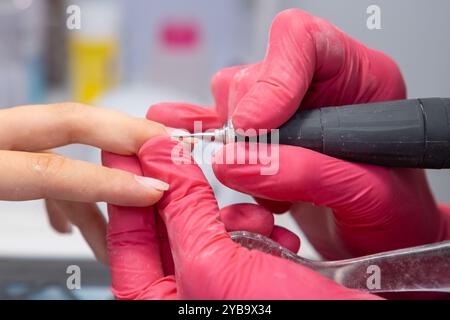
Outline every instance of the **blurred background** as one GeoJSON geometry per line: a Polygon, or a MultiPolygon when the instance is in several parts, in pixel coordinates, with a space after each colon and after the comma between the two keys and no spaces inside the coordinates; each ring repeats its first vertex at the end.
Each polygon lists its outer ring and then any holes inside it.
{"type": "MultiPolygon", "coordinates": [[[[149,105],[163,101],[186,101],[212,106],[212,98],[209,91],[209,79],[220,68],[259,61],[264,57],[270,23],[277,12],[290,7],[298,7],[331,21],[344,31],[369,46],[386,52],[398,62],[408,85],[409,97],[450,97],[450,51],[448,15],[450,2],[446,0],[425,1],[421,0],[374,1],[358,0],[147,0],[0,0],[0,109],[23,104],[45,103],[71,100],[117,109],[136,116],[144,116],[149,105]],[[369,30],[366,25],[368,5],[377,4],[381,9],[381,30],[369,30]]],[[[17,203],[0,201],[0,298],[44,299],[49,298],[76,299],[99,299],[110,298],[107,270],[94,262],[91,253],[77,231],[68,236],[57,235],[48,225],[43,205],[40,201],[17,203]],[[86,280],[81,290],[71,291],[66,288],[66,267],[73,264],[80,265],[86,280]]],[[[430,182],[438,200],[450,203],[450,174],[446,171],[429,171],[430,182]]],[[[251,199],[220,186],[211,173],[210,169],[206,164],[202,167],[213,185],[221,206],[251,199]]],[[[75,144],[57,151],[74,158],[95,162],[99,162],[98,151],[75,144]]],[[[288,215],[277,216],[278,223],[300,232],[288,215]]],[[[299,254],[313,258],[317,256],[304,240],[299,254]]]]}

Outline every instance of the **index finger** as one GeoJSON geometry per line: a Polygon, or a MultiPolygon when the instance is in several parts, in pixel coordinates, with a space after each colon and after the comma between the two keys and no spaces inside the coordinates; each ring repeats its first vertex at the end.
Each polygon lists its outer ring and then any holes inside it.
{"type": "Polygon", "coordinates": [[[60,104],[24,106],[0,110],[0,149],[22,151],[36,151],[53,148],[69,144],[77,143],[89,145],[111,152],[124,155],[136,154],[140,147],[149,139],[155,136],[167,134],[165,127],[158,123],[145,119],[135,118],[120,112],[104,108],[94,107],[76,103],[58,103],[60,104]]]}

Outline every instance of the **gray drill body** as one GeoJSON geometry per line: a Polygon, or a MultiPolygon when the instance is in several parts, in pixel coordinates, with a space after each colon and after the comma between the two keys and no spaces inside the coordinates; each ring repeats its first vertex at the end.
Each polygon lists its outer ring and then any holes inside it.
{"type": "Polygon", "coordinates": [[[419,168],[450,168],[450,99],[431,98],[427,99],[415,99],[336,107],[329,107],[317,109],[298,111],[292,118],[279,128],[279,143],[307,148],[334,157],[351,161],[390,167],[419,168]]]}

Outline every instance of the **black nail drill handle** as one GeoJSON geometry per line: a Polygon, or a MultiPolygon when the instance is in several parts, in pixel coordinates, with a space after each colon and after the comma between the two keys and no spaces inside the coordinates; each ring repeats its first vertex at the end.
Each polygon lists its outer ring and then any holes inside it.
{"type": "Polygon", "coordinates": [[[450,168],[450,99],[430,98],[386,102],[298,111],[289,121],[279,128],[279,143],[283,144],[308,148],[330,156],[351,161],[391,167],[420,168],[450,168]]]}

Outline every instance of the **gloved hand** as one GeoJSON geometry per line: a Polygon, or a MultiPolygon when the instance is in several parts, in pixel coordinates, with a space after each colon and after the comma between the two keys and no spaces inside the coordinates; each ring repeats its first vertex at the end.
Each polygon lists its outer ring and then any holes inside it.
{"type": "MultiPolygon", "coordinates": [[[[262,165],[257,164],[241,165],[236,159],[230,164],[220,164],[224,154],[233,150],[245,150],[247,159],[259,158],[243,143],[226,145],[216,156],[215,174],[222,183],[236,190],[255,196],[258,202],[277,212],[287,211],[293,203],[292,212],[314,247],[325,257],[331,259],[340,259],[439,241],[449,238],[450,232],[450,216],[438,208],[430,191],[423,170],[391,169],[347,162],[297,147],[280,146],[278,158],[271,159],[278,162],[279,170],[275,175],[260,175],[262,165]]],[[[299,107],[303,109],[400,99],[406,98],[406,90],[402,76],[395,62],[381,52],[373,50],[352,39],[328,22],[297,9],[281,12],[275,19],[271,28],[268,50],[265,59],[259,64],[222,70],[213,78],[212,89],[216,102],[216,109],[204,108],[187,104],[158,104],[149,110],[147,117],[173,127],[178,127],[193,130],[193,120],[202,120],[204,129],[221,127],[230,114],[235,128],[250,129],[270,129],[279,127],[293,115],[299,107]]]]}
{"type": "Polygon", "coordinates": [[[231,240],[222,220],[231,220],[238,229],[244,228],[249,216],[252,221],[253,231],[267,234],[272,232],[266,228],[270,223],[271,213],[257,205],[232,206],[222,210],[220,214],[213,192],[199,167],[194,163],[187,150],[179,147],[178,143],[166,137],[158,137],[150,140],[142,147],[139,153],[140,162],[134,157],[128,157],[103,153],[103,164],[135,174],[155,177],[169,183],[170,189],[165,192],[155,208],[134,208],[109,205],[108,210],[110,220],[108,234],[108,247],[113,291],[116,297],[122,299],[323,299],[375,299],[379,297],[363,292],[347,289],[311,270],[287,260],[242,247],[231,240]],[[167,253],[168,246],[161,222],[154,216],[158,213],[167,227],[167,234],[175,266],[171,266],[167,253]],[[186,162],[180,164],[173,161],[174,154],[179,155],[186,162]]]}

